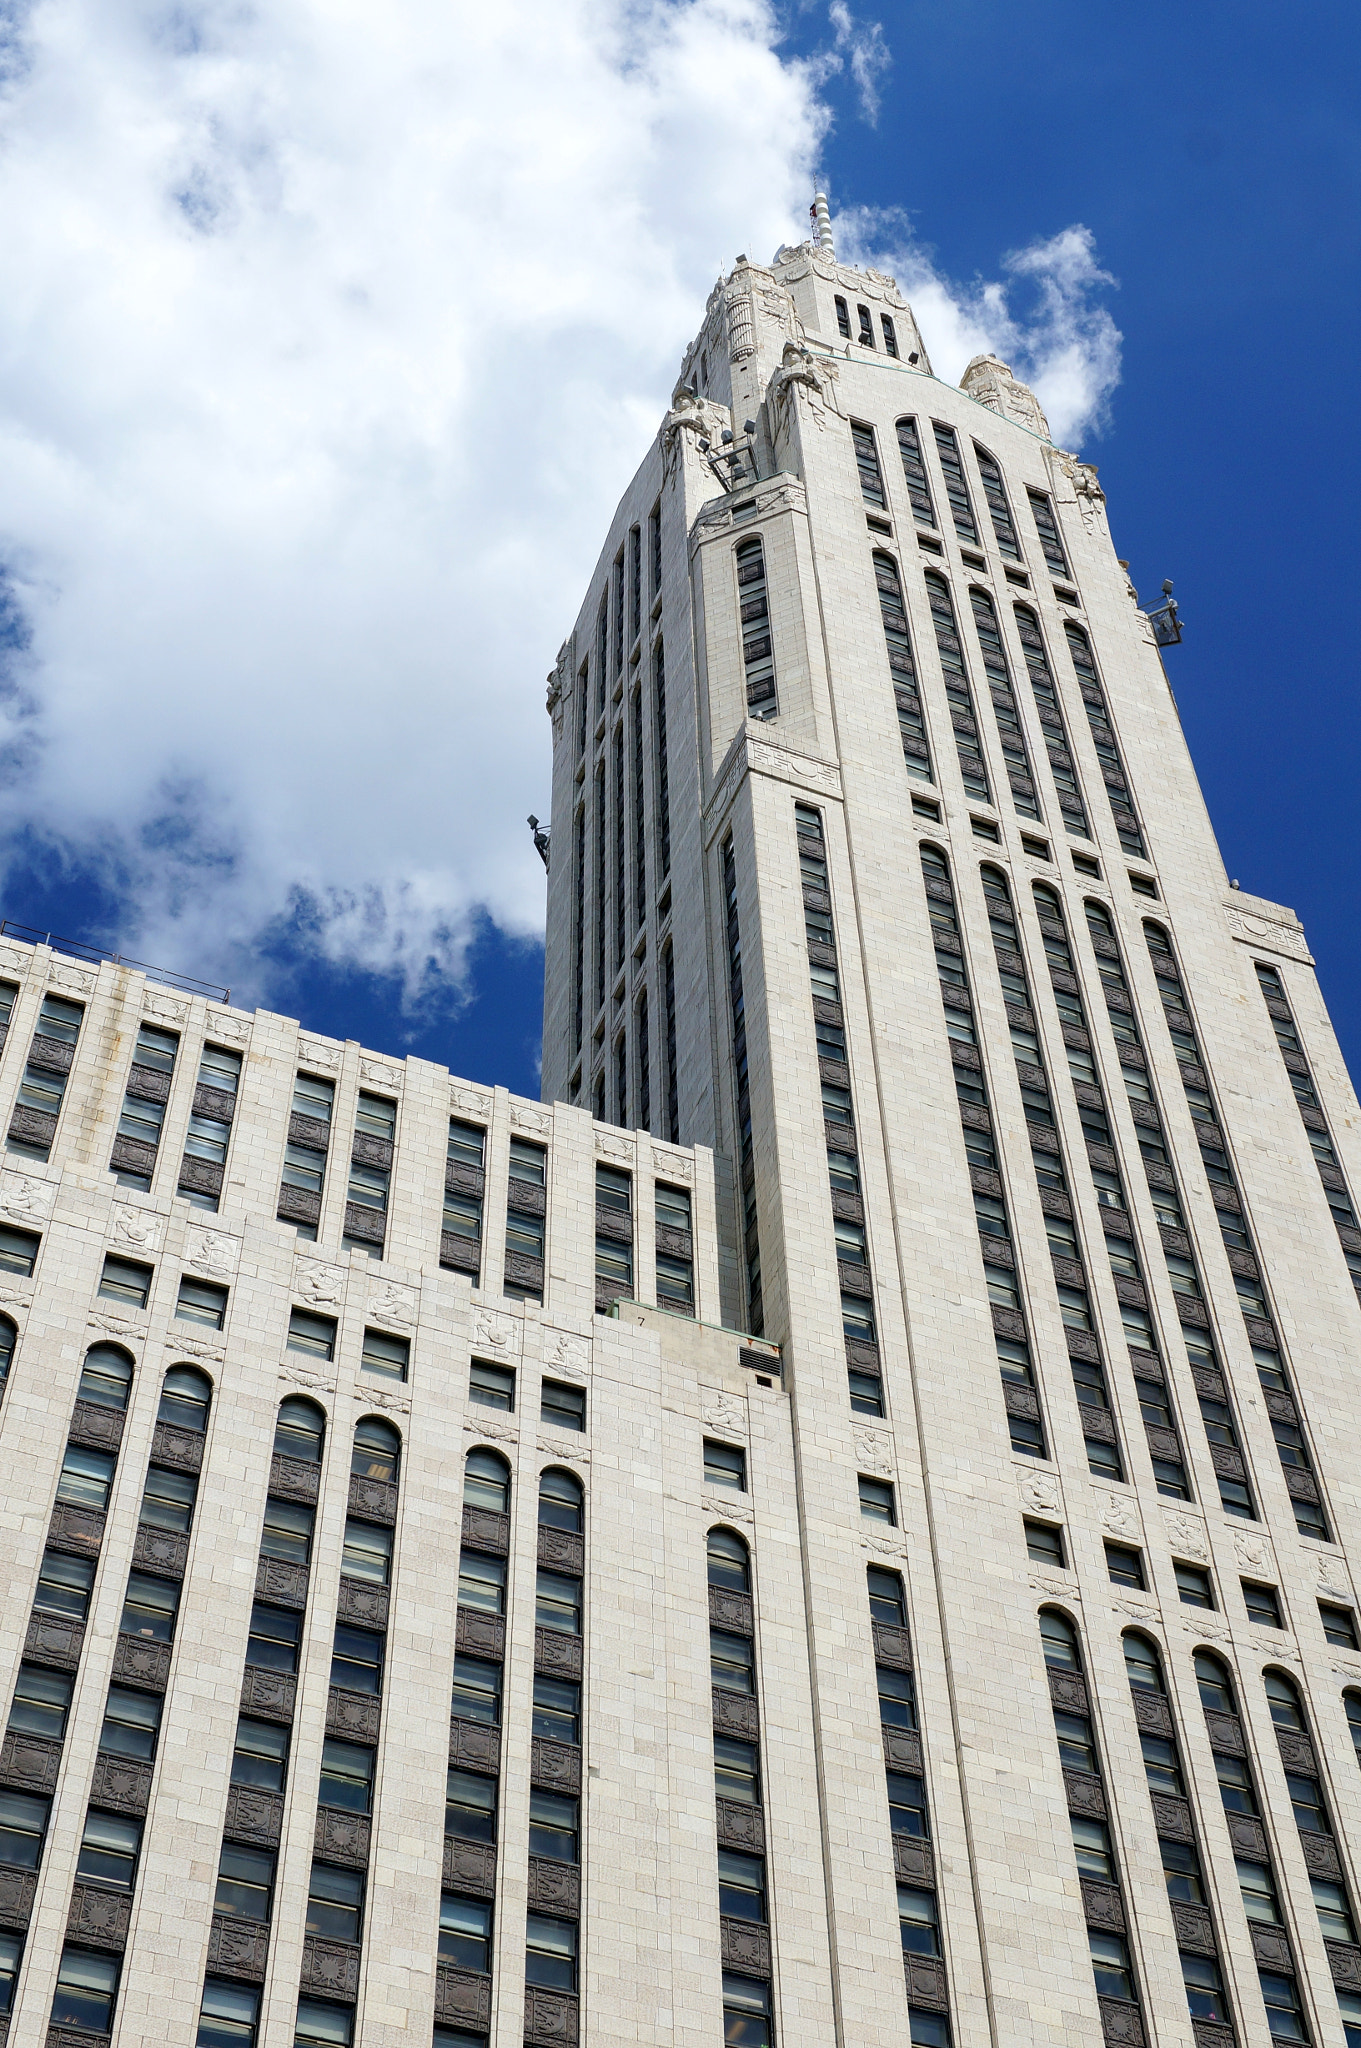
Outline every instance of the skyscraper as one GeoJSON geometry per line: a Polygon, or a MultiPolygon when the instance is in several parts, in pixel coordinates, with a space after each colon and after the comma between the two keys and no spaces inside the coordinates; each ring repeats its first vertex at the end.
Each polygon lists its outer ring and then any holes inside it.
{"type": "Polygon", "coordinates": [[[1361,1649],[1352,1558],[1361,1539],[1352,1456],[1361,1333],[1358,1111],[1293,913],[1228,884],[1196,785],[1150,622],[1113,551],[1096,471],[1053,446],[1036,398],[991,356],[945,385],[893,280],[836,262],[824,207],[812,242],[720,280],[658,436],[624,497],[550,684],[555,766],[542,1103],[232,1006],[226,993],[0,932],[0,1541],[5,1732],[0,1751],[0,2044],[14,2048],[1010,2048],[1361,2048],[1354,1850],[1361,1842],[1361,1649]]]}
{"type": "MultiPolygon", "coordinates": [[[[806,1649],[808,1697],[762,1687],[762,1748],[779,1753],[793,1724],[817,1769],[800,1787],[801,1854],[777,1849],[771,1787],[766,1872],[775,2034],[789,2041],[976,2043],[1361,2041],[1361,1963],[1347,1832],[1361,1825],[1361,1665],[1349,1555],[1360,1534],[1346,1444],[1361,1388],[1358,1112],[1295,915],[1229,884],[1197,784],[1151,624],[1114,549],[1096,469],[1055,447],[1036,397],[989,355],[947,386],[891,277],[837,264],[824,215],[810,244],[736,267],[716,286],[660,433],[623,499],[550,684],[556,758],[543,1092],[716,1153],[725,1318],[781,1346],[795,1471],[781,1526],[757,1531],[755,1566],[798,1547],[803,1601],[778,1617],[806,1649]]],[[[729,2041],[764,2041],[763,2024],[729,2013],[729,2041]]]]}

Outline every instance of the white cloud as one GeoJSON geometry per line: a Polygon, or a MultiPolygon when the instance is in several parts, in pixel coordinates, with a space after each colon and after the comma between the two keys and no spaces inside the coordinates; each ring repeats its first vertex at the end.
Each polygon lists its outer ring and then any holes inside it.
{"type": "Polygon", "coordinates": [[[544,880],[523,818],[548,808],[544,680],[621,487],[644,449],[719,265],[793,237],[804,214],[824,118],[807,72],[780,57],[766,0],[498,0],[498,4],[331,0],[38,0],[24,23],[0,150],[0,552],[33,635],[0,724],[12,763],[3,821],[99,863],[124,896],[128,948],[262,990],[248,950],[261,929],[303,900],[317,944],[335,957],[402,971],[413,994],[430,958],[455,973],[476,905],[513,933],[538,929],[544,880]]]}
{"type": "Polygon", "coordinates": [[[991,351],[1010,363],[1016,375],[1035,389],[1059,444],[1074,447],[1107,424],[1110,397],[1119,381],[1121,335],[1101,295],[1117,283],[1097,262],[1094,238],[1088,229],[1078,224],[1003,257],[1004,281],[976,279],[966,284],[947,278],[938,267],[932,253],[916,241],[900,212],[861,208],[835,217],[838,255],[892,272],[911,302],[938,377],[956,383],[973,355],[991,351]]]}
{"type": "Polygon", "coordinates": [[[879,81],[891,65],[892,60],[882,25],[878,22],[864,22],[854,17],[845,0],[832,0],[829,10],[829,18],[835,33],[836,51],[845,53],[857,91],[863,117],[872,126],[876,125],[880,106],[879,81]]]}
{"type": "MultiPolygon", "coordinates": [[[[0,554],[32,641],[10,644],[11,686],[0,693],[1,857],[21,838],[99,870],[124,906],[125,949],[230,981],[244,1000],[268,999],[271,984],[251,948],[277,921],[297,915],[316,949],[338,961],[400,973],[414,998],[428,973],[455,979],[479,909],[513,935],[540,929],[543,877],[523,818],[548,809],[544,680],[618,495],[649,439],[716,272],[741,248],[758,255],[801,235],[825,121],[816,67],[782,59],[768,0],[384,0],[36,0],[0,47],[0,364],[0,554]]],[[[1012,260],[1010,285],[953,290],[909,244],[903,272],[944,375],[985,345],[1028,363],[1057,423],[1100,409],[1119,339],[1091,308],[1099,272],[1082,229],[1012,260]],[[1018,279],[1039,293],[1037,325],[1023,333],[1007,308],[1018,279]]],[[[851,71],[862,93],[881,75],[882,42],[847,16],[851,71]]],[[[883,253],[897,224],[866,217],[841,224],[883,253]]]]}

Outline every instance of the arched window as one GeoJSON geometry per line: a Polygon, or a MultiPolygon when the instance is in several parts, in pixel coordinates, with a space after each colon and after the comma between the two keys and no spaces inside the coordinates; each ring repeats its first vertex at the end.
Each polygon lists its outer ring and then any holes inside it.
{"type": "Polygon", "coordinates": [[[991,804],[990,788],[981,749],[976,712],[950,590],[945,578],[933,571],[926,572],[925,581],[955,734],[962,776],[967,793],[977,800],[991,804]]]}
{"type": "Polygon", "coordinates": [[[0,1316],[0,1391],[4,1387],[10,1368],[17,1339],[17,1326],[7,1317],[0,1316]]]}
{"type": "Polygon", "coordinates": [[[708,1584],[712,1587],[743,1593],[750,1593],[750,1577],[749,1554],[745,1541],[735,1532],[725,1527],[710,1530],[707,1541],[707,1568],[708,1584]]]}
{"type": "Polygon", "coordinates": [[[929,782],[932,778],[931,762],[898,567],[893,557],[880,549],[872,555],[905,764],[910,775],[929,782]]]}
{"type": "Polygon", "coordinates": [[[869,1566],[867,1570],[868,1593],[872,1619],[886,1625],[907,1629],[907,1616],[902,1581],[897,1573],[883,1567],[869,1566]]]}
{"type": "Polygon", "coordinates": [[[1091,838],[1086,811],[1071,754],[1067,732],[1037,615],[1029,606],[1015,606],[1016,625],[1045,740],[1046,747],[1067,832],[1077,837],[1091,838]]]}
{"type": "Polygon", "coordinates": [[[848,307],[845,298],[840,295],[834,295],[834,303],[839,333],[845,338],[849,340],[852,333],[848,307]]]}
{"type": "Polygon", "coordinates": [[[129,1354],[113,1344],[101,1344],[92,1347],[86,1354],[76,1398],[96,1405],[122,1411],[126,1409],[133,1370],[133,1360],[129,1354]]]}
{"type": "Polygon", "coordinates": [[[212,1382],[205,1373],[189,1366],[175,1366],[168,1371],[163,1382],[157,1420],[200,1433],[205,1432],[212,1393],[212,1382]]]}
{"type": "Polygon", "coordinates": [[[1038,912],[1043,917],[1047,917],[1060,924],[1064,923],[1062,908],[1058,894],[1048,884],[1036,883],[1032,888],[1038,912]]]}
{"type": "Polygon", "coordinates": [[[496,1452],[483,1448],[475,1448],[469,1452],[465,1461],[464,1501],[466,1505],[501,1514],[509,1513],[510,1504],[510,1469],[507,1461],[496,1452]]]}
{"type": "Polygon", "coordinates": [[[903,465],[905,482],[916,523],[934,529],[936,522],[928,474],[923,459],[916,421],[909,416],[896,421],[896,431],[903,465]]]}
{"type": "Polygon", "coordinates": [[[1053,1609],[1043,1609],[1038,1617],[1046,1665],[1052,1669],[1080,1673],[1082,1666],[1076,1630],[1066,1616],[1053,1609]]]}
{"type": "Polygon", "coordinates": [[[1131,1632],[1125,1634],[1122,1639],[1126,1668],[1131,1688],[1136,1691],[1164,1694],[1166,1690],[1159,1654],[1153,1644],[1141,1635],[1131,1632]]]}
{"type": "Polygon", "coordinates": [[[862,304],[857,304],[858,324],[858,337],[860,344],[872,349],[876,346],[869,307],[862,304]]]}
{"type": "Polygon", "coordinates": [[[955,431],[940,422],[933,422],[933,430],[957,536],[970,545],[977,546],[977,531],[955,431]]]}
{"type": "Polygon", "coordinates": [[[1210,1711],[1236,1715],[1237,1710],[1232,1681],[1227,1667],[1215,1656],[1204,1650],[1195,1653],[1194,1667],[1202,1705],[1210,1711]]]}
{"type": "Polygon", "coordinates": [[[1134,812],[1133,801],[1088,638],[1083,629],[1070,621],[1065,621],[1064,631],[1080,688],[1098,758],[1100,762],[1120,843],[1125,853],[1141,858],[1146,857],[1140,829],[1134,812]]]}
{"type": "Polygon", "coordinates": [[[1302,1733],[1307,1732],[1307,1724],[1296,1685],[1284,1673],[1269,1669],[1264,1675],[1264,1683],[1273,1722],[1279,1727],[1302,1733]]]}
{"type": "Polygon", "coordinates": [[[401,1441],[398,1431],[390,1424],[376,1417],[363,1417],[356,1426],[353,1446],[351,1475],[386,1484],[396,1484],[399,1469],[401,1441]]]}
{"type": "Polygon", "coordinates": [[[987,591],[971,586],[969,595],[1013,797],[1017,814],[1037,820],[1041,817],[1032,771],[1020,720],[995,607],[987,591]]]}
{"type": "Polygon", "coordinates": [[[1352,1742],[1357,1755],[1358,1764],[1361,1764],[1361,1694],[1353,1690],[1346,1690],[1342,1696],[1352,1742]]]}
{"type": "Polygon", "coordinates": [[[735,554],[742,639],[747,715],[766,721],[777,715],[778,707],[763,545],[759,537],[753,536],[738,545],[735,554]]]}
{"type": "Polygon", "coordinates": [[[1000,553],[1008,559],[1019,562],[1022,558],[999,464],[987,450],[975,442],[974,449],[1000,553]]]}
{"type": "Polygon", "coordinates": [[[1001,871],[990,866],[983,866],[980,871],[987,908],[990,928],[995,938],[1014,951],[1019,951],[1019,939],[1006,878],[1001,871]]]}
{"type": "Polygon", "coordinates": [[[325,1433],[325,1414],[316,1404],[302,1397],[290,1396],[281,1403],[278,1414],[274,1443],[274,1454],[302,1462],[315,1463],[320,1461],[325,1433]]]}
{"type": "Polygon", "coordinates": [[[538,1517],[538,1525],[580,1534],[583,1527],[584,1492],[580,1480],[569,1471],[553,1468],[542,1472],[540,1479],[538,1517]]]}

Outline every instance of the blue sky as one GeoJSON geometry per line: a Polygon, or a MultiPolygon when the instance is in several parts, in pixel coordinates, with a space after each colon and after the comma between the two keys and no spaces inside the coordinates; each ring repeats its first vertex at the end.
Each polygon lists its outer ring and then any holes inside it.
{"type": "MultiPolygon", "coordinates": [[[[129,0],[37,0],[15,42],[0,170],[0,361],[0,652],[1,902],[8,917],[219,979],[320,1029],[537,1093],[542,879],[523,816],[548,809],[543,683],[615,498],[646,444],[713,275],[742,247],[766,256],[802,216],[815,163],[838,209],[881,209],[863,231],[914,250],[954,305],[1022,250],[1081,223],[1113,285],[1083,288],[1119,325],[1123,367],[1100,424],[1073,436],[1100,467],[1114,535],[1146,600],[1171,576],[1189,628],[1168,669],[1231,875],[1303,916],[1344,1049],[1361,1053],[1353,582],[1358,208],[1357,15],[1339,5],[1116,9],[935,0],[861,13],[809,4],[773,25],[760,0],[708,0],[654,11],[645,38],[621,0],[507,0],[472,56],[454,8],[394,0],[382,48],[326,12],[186,4],[173,47],[129,0]],[[512,78],[521,134],[484,130],[512,78]]],[[[1038,311],[1012,276],[1009,309],[1021,329],[1038,311]]]]}

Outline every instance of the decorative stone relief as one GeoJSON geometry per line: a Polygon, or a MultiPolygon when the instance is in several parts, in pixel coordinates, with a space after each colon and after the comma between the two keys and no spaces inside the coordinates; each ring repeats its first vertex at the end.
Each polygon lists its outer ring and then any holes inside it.
{"type": "Polygon", "coordinates": [[[1265,1538],[1240,1530],[1234,1530],[1234,1547],[1239,1566],[1248,1569],[1270,1569],[1269,1551],[1265,1538]]]}
{"type": "Polygon", "coordinates": [[[365,1407],[376,1407],[386,1412],[409,1415],[411,1411],[411,1399],[384,1388],[367,1384],[354,1390],[354,1399],[365,1407]]]}
{"type": "Polygon", "coordinates": [[[144,991],[142,1007],[143,1014],[154,1017],[164,1022],[182,1026],[187,1022],[189,1014],[189,1004],[161,992],[148,989],[144,991]]]}
{"type": "Polygon", "coordinates": [[[511,1106],[510,1121],[512,1129],[540,1136],[550,1135],[552,1130],[552,1119],[548,1112],[516,1103],[511,1106]]]}
{"type": "Polygon", "coordinates": [[[1302,927],[1296,923],[1288,923],[1247,911],[1229,902],[1225,907],[1231,936],[1252,947],[1280,953],[1290,958],[1313,964],[1302,927]]]}
{"type": "Polygon", "coordinates": [[[1026,1471],[1018,1474],[1018,1485],[1023,1505],[1042,1513],[1058,1513],[1060,1508],[1058,1481],[1055,1476],[1047,1473],[1026,1471]]]}
{"type": "Polygon", "coordinates": [[[1101,533],[1105,495],[1098,482],[1098,472],[1094,465],[1079,462],[1074,457],[1061,457],[1060,467],[1071,482],[1078,506],[1087,532],[1094,535],[1101,533]]]}
{"type": "Polygon", "coordinates": [[[217,1279],[225,1279],[236,1273],[241,1241],[227,1233],[205,1227],[190,1226],[185,1236],[185,1262],[195,1269],[217,1279]]]}
{"type": "Polygon", "coordinates": [[[296,1361],[290,1356],[288,1363],[280,1369],[278,1377],[284,1383],[305,1388],[309,1391],[335,1394],[335,1379],[323,1372],[296,1361]]]}
{"type": "Polygon", "coordinates": [[[1107,1533],[1138,1538],[1139,1533],[1139,1522],[1132,1502],[1119,1495],[1103,1493],[1096,1496],[1098,1503],[1102,1526],[1107,1533]]]}
{"type": "Polygon", "coordinates": [[[597,1132],[595,1149],[598,1156],[625,1161],[631,1161],[633,1157],[633,1147],[628,1140],[597,1132]]]}
{"type": "MultiPolygon", "coordinates": [[[[538,1438],[536,1442],[536,1448],[543,1458],[556,1464],[561,1462],[564,1456],[564,1444],[560,1441],[555,1443],[545,1438],[538,1438]]],[[[573,1445],[567,1454],[573,1467],[589,1468],[591,1461],[591,1451],[573,1445]]]]}
{"type": "Polygon", "coordinates": [[[42,1222],[50,1218],[55,1200],[56,1184],[17,1172],[0,1173],[0,1213],[21,1222],[42,1222]]]}
{"type": "Polygon", "coordinates": [[[21,975],[25,973],[30,963],[29,956],[22,955],[8,948],[0,948],[0,965],[10,971],[21,975]]]}
{"type": "Polygon", "coordinates": [[[896,1469],[892,1445],[888,1439],[857,1428],[853,1433],[859,1469],[871,1475],[889,1479],[894,1477],[896,1469]]]}
{"type": "Polygon", "coordinates": [[[994,355],[985,354],[972,358],[966,369],[958,387],[967,395],[998,415],[1012,420],[1047,440],[1051,437],[1048,421],[1033,391],[1014,377],[1010,367],[994,355]]]}
{"type": "Polygon", "coordinates": [[[375,1085],[391,1088],[396,1088],[400,1086],[402,1076],[400,1070],[373,1060],[361,1060],[360,1065],[361,1078],[375,1085]]]}
{"type": "Polygon", "coordinates": [[[209,1009],[207,1016],[207,1031],[210,1038],[238,1046],[248,1043],[251,1031],[250,1022],[225,1011],[209,1009]]]}
{"type": "Polygon", "coordinates": [[[473,1315],[472,1340],[475,1348],[492,1352],[502,1356],[509,1356],[519,1350],[520,1326],[515,1319],[479,1308],[473,1315]]]}
{"type": "Polygon", "coordinates": [[[1351,1596],[1348,1574],[1343,1560],[1323,1555],[1316,1558],[1316,1565],[1319,1593],[1325,1597],[1330,1595],[1344,1602],[1350,1602],[1351,1596]]]}
{"type": "Polygon", "coordinates": [[[693,1181],[693,1167],[691,1159],[683,1154],[675,1153],[655,1143],[653,1149],[654,1170],[658,1175],[674,1181],[689,1183],[693,1181]]]}
{"type": "MultiPolygon", "coordinates": [[[[1205,1640],[1224,1646],[1232,1647],[1232,1637],[1229,1630],[1217,1618],[1211,1619],[1199,1613],[1194,1621],[1183,1621],[1182,1628],[1185,1635],[1196,1640],[1205,1640]]],[[[1279,1649],[1274,1647],[1273,1654],[1279,1656],[1279,1649]]]]}
{"type": "Polygon", "coordinates": [[[511,1445],[517,1445],[519,1440],[517,1430],[512,1427],[487,1421],[479,1421],[475,1423],[464,1423],[465,1435],[479,1441],[486,1440],[511,1445]]]}
{"type": "Polygon", "coordinates": [[[1208,1561],[1209,1551],[1204,1526],[1197,1520],[1181,1512],[1166,1512],[1165,1523],[1168,1540],[1176,1552],[1191,1561],[1208,1561]]]}
{"type": "Polygon", "coordinates": [[[113,1244],[148,1254],[159,1253],[162,1243],[165,1219],[155,1213],[125,1205],[115,1204],[112,1209],[109,1236],[113,1244]]]}
{"type": "Polygon", "coordinates": [[[321,1071],[334,1071],[339,1068],[341,1057],[340,1048],[300,1037],[298,1041],[298,1060],[321,1071]]]}
{"type": "Polygon", "coordinates": [[[669,457],[676,455],[682,431],[692,434],[696,443],[703,437],[718,447],[723,432],[731,429],[732,416],[729,409],[697,394],[690,385],[680,382],[672,393],[671,407],[663,422],[661,431],[664,454],[669,457]]]}
{"type": "Polygon", "coordinates": [[[740,289],[730,292],[727,301],[727,312],[730,356],[734,363],[746,360],[755,351],[754,310],[751,291],[740,289]]]}
{"type": "Polygon", "coordinates": [[[715,1429],[745,1434],[748,1427],[746,1402],[723,1392],[705,1403],[703,1414],[705,1424],[715,1429]]]}
{"type": "Polygon", "coordinates": [[[165,1339],[166,1348],[178,1355],[188,1356],[201,1362],[222,1362],[225,1357],[225,1347],[222,1343],[177,1333],[165,1339]]]}
{"type": "Polygon", "coordinates": [[[546,1340],[543,1358],[544,1365],[585,1375],[589,1371],[591,1362],[591,1346],[589,1339],[552,1329],[545,1331],[546,1340]]]}
{"type": "Polygon", "coordinates": [[[1043,1595],[1062,1597],[1071,1601],[1074,1597],[1074,1589],[1070,1583],[1058,1577],[1047,1577],[1033,1572],[1028,1579],[1029,1588],[1043,1595]]]}
{"type": "Polygon", "coordinates": [[[28,1288],[0,1287],[0,1306],[12,1309],[27,1309],[31,1304],[33,1290],[30,1284],[28,1288]]]}
{"type": "Polygon", "coordinates": [[[1140,1601],[1136,1598],[1124,1597],[1112,1601],[1112,1611],[1144,1623],[1148,1623],[1157,1619],[1158,1613],[1156,1602],[1149,1600],[1140,1601]]]}
{"type": "Polygon", "coordinates": [[[461,1086],[450,1086],[450,1106],[462,1115],[489,1120],[492,1112],[492,1097],[485,1092],[461,1086]]]}
{"type": "Polygon", "coordinates": [[[54,966],[49,970],[48,985],[86,996],[93,993],[96,981],[95,975],[70,966],[54,966]]]}
{"type": "Polygon", "coordinates": [[[414,1289],[393,1283],[388,1283],[369,1293],[367,1316],[383,1325],[401,1328],[414,1328],[418,1320],[419,1298],[414,1289]]]}
{"type": "Polygon", "coordinates": [[[145,1326],[109,1312],[99,1312],[90,1314],[87,1320],[88,1327],[114,1336],[127,1343],[142,1342],[145,1337],[145,1326]]]}
{"type": "Polygon", "coordinates": [[[835,766],[772,745],[767,742],[749,739],[746,748],[748,765],[752,770],[772,775],[799,786],[808,786],[838,797],[841,793],[840,773],[835,766]]]}
{"type": "Polygon", "coordinates": [[[905,1554],[905,1543],[902,1537],[892,1538],[885,1536],[862,1537],[862,1547],[884,1556],[898,1558],[905,1554]]]}
{"type": "Polygon", "coordinates": [[[316,1308],[339,1309],[343,1302],[346,1279],[345,1270],[315,1258],[295,1256],[294,1271],[294,1292],[299,1299],[316,1308]]]}

